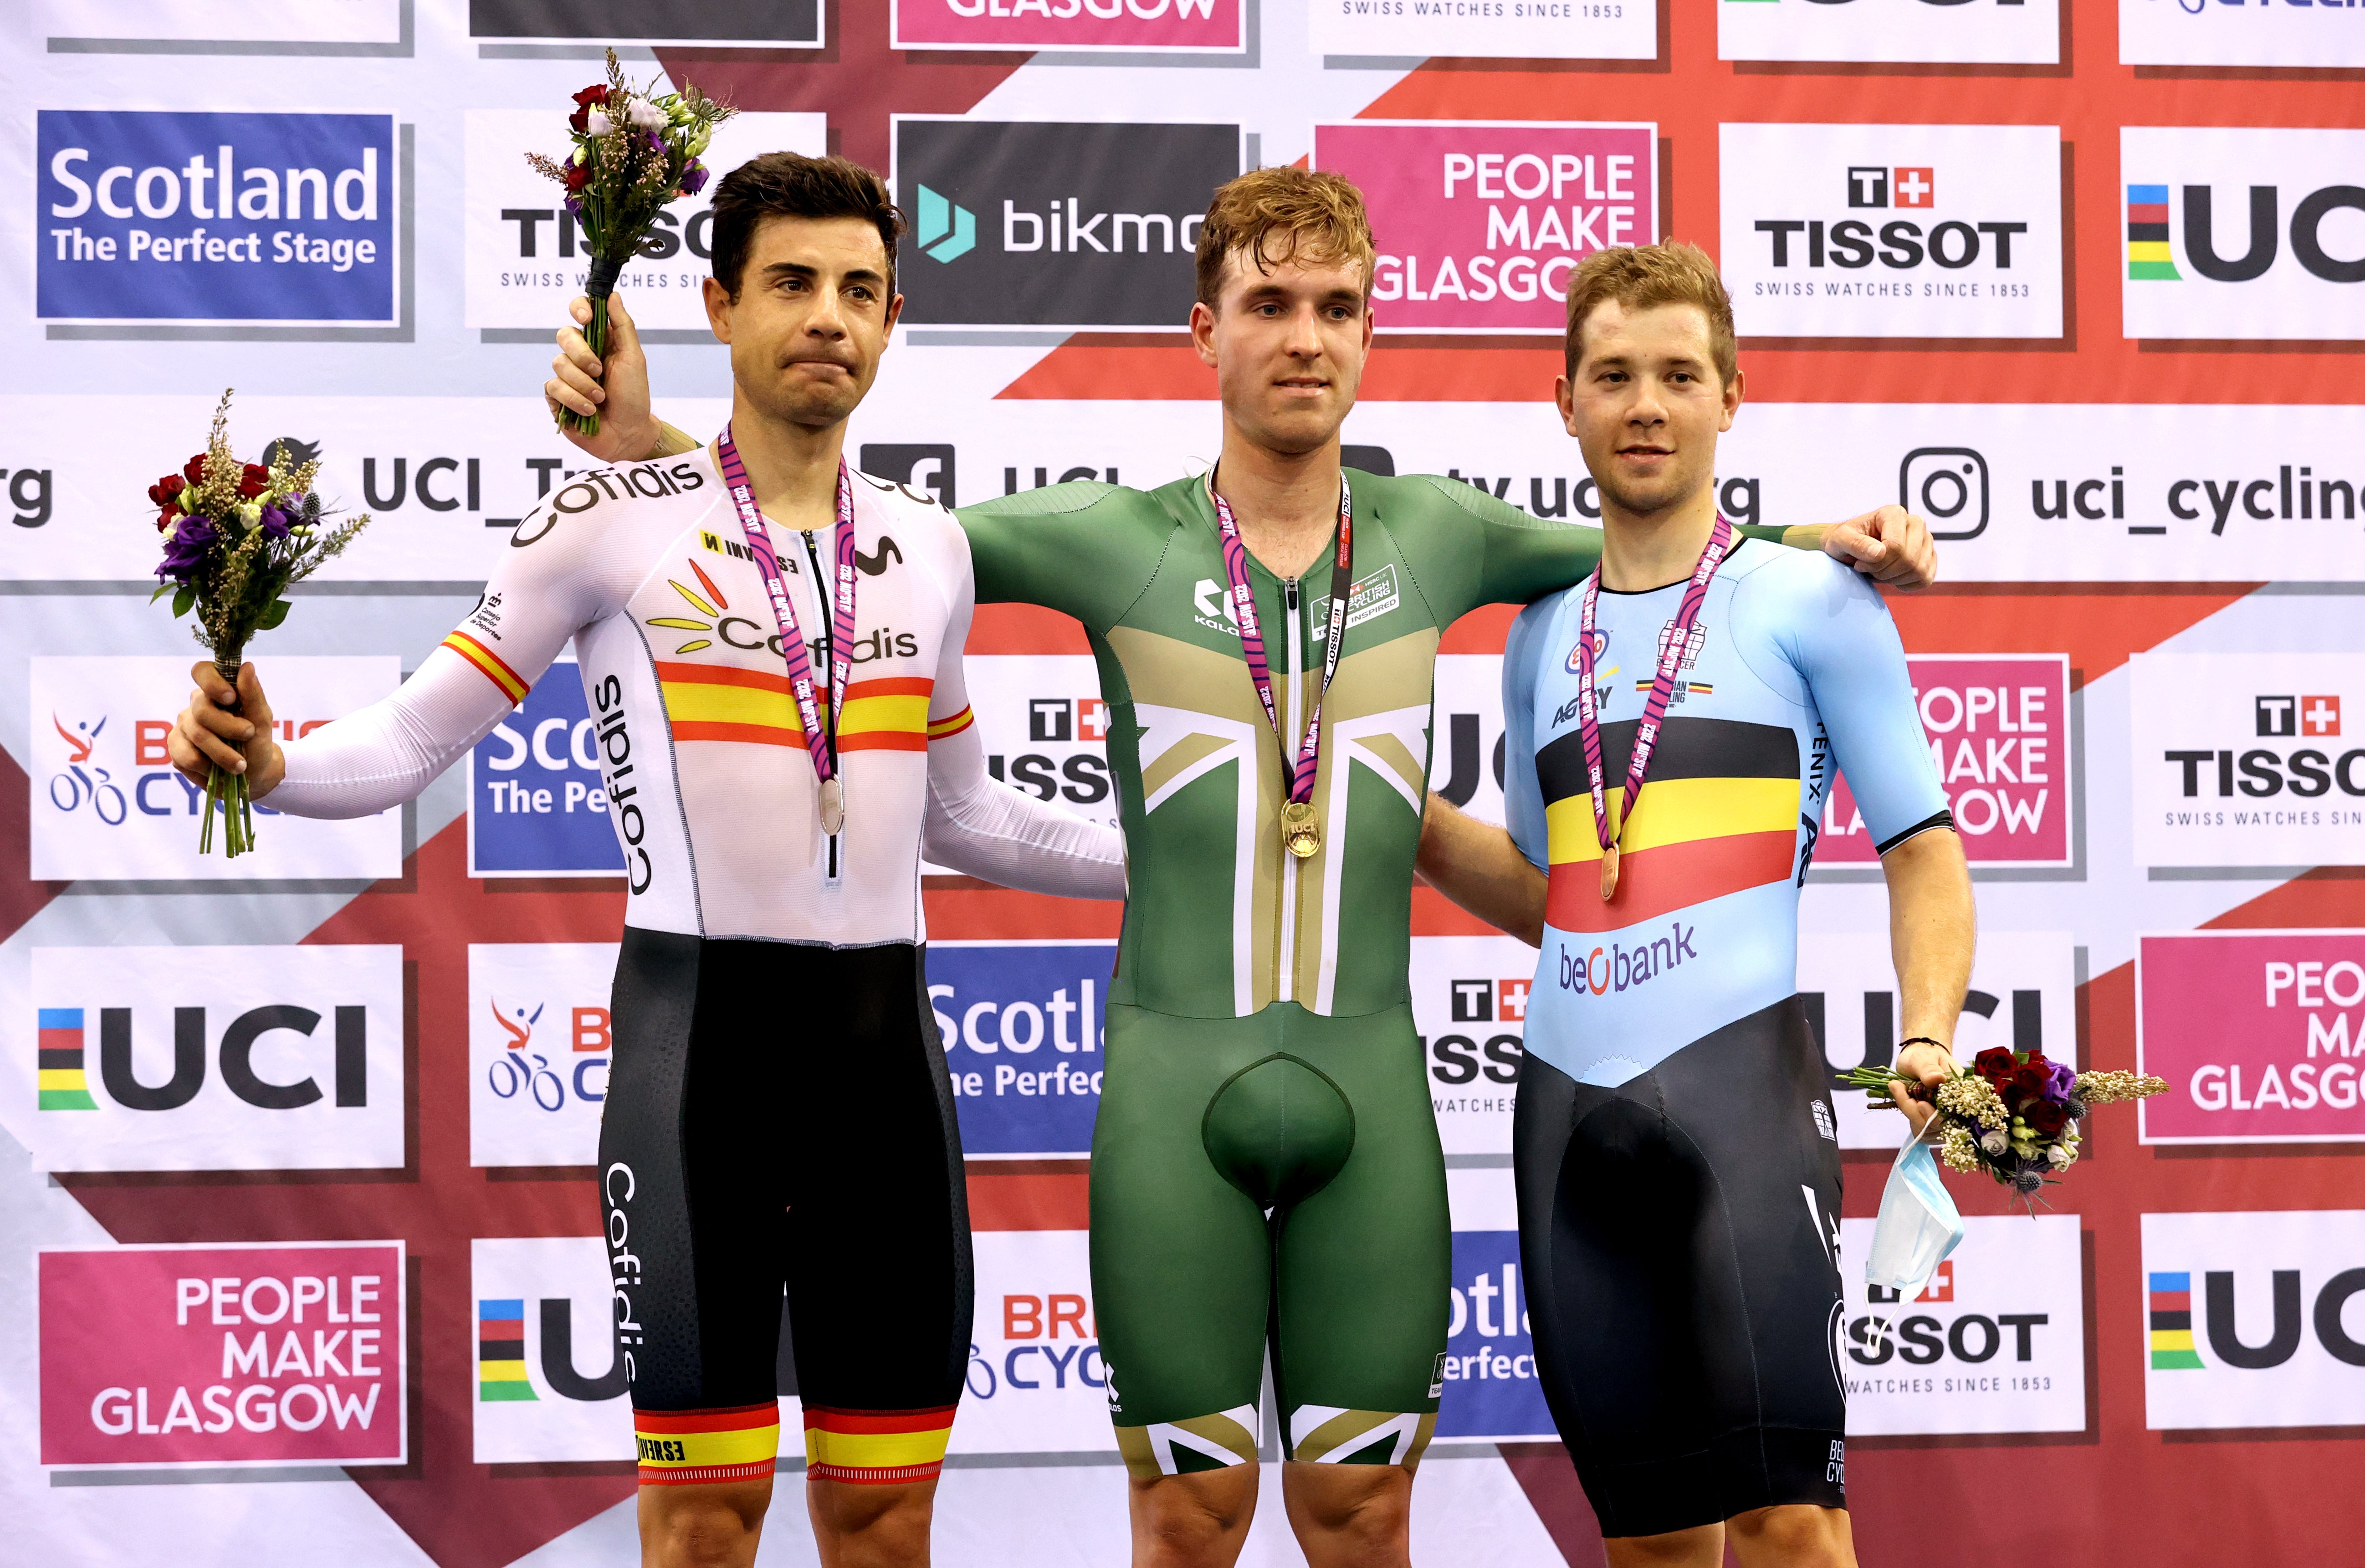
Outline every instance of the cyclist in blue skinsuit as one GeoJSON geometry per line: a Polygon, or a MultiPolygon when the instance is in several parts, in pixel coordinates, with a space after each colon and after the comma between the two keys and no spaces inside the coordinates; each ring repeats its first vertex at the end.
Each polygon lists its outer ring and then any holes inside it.
{"type": "Polygon", "coordinates": [[[1530,606],[1517,621],[1504,658],[1506,835],[1492,868],[1473,865],[1466,903],[1541,942],[1514,1125],[1514,1163],[1540,1378],[1606,1535],[1612,1566],[1718,1563],[1728,1534],[1743,1564],[1854,1564],[1844,1499],[1844,1394],[1838,1370],[1840,1170],[1829,1070],[1796,993],[1797,903],[1828,793],[1843,771],[1883,855],[1907,1036],[1900,1070],[1931,1083],[1945,1070],[1973,946],[1968,872],[1918,720],[1901,644],[1878,593],[1843,566],[1734,537],[1714,514],[1714,445],[1742,401],[1728,300],[1707,256],[1686,245],[1599,252],[1572,278],[1562,409],[1602,494],[1606,546],[1598,579],[1530,606]],[[1638,732],[1659,718],[1639,794],[1625,798],[1638,732]],[[1597,813],[1586,729],[1603,783],[1597,813]]]}

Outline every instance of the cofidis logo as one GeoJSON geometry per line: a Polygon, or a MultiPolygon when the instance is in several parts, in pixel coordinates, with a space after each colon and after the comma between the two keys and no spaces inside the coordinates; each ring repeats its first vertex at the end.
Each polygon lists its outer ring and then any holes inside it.
{"type": "Polygon", "coordinates": [[[2120,134],[2125,224],[2124,336],[2137,339],[2365,340],[2365,130],[2126,128],[2120,134]]]}
{"type": "Polygon", "coordinates": [[[398,275],[395,121],[391,115],[44,110],[38,115],[37,317],[55,320],[360,326],[396,323],[398,275]]]}
{"type": "Polygon", "coordinates": [[[2146,1425],[2153,1429],[2365,1426],[2365,1211],[2241,1212],[2142,1215],[2143,1318],[2140,1330],[2146,1370],[2146,1425]]]}

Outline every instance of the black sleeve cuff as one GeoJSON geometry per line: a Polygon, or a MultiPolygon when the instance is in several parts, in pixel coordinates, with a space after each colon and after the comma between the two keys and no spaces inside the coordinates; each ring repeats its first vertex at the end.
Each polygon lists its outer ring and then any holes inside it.
{"type": "Polygon", "coordinates": [[[1877,854],[1885,856],[1888,852],[1910,839],[1926,832],[1941,828],[1954,829],[1956,824],[1950,810],[1943,809],[1937,812],[1884,841],[1877,845],[1877,854]]]}

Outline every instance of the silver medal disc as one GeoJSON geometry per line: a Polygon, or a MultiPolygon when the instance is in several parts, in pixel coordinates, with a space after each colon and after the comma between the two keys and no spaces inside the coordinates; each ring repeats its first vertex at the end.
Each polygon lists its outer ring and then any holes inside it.
{"type": "Polygon", "coordinates": [[[846,817],[845,794],[842,780],[834,777],[819,784],[819,806],[822,823],[827,835],[835,836],[842,832],[846,817]]]}

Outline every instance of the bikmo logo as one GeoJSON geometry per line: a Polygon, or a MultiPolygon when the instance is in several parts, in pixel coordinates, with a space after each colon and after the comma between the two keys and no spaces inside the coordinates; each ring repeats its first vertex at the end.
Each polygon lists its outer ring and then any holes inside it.
{"type": "Polygon", "coordinates": [[[917,224],[915,239],[923,252],[940,263],[949,263],[975,248],[975,214],[922,184],[916,187],[917,224]]]}
{"type": "Polygon", "coordinates": [[[578,1056],[570,1070],[553,1067],[548,1053],[532,1049],[538,1027],[549,1008],[546,1002],[506,1006],[497,996],[487,999],[495,1021],[507,1036],[502,1053],[488,1065],[488,1084],[497,1098],[509,1101],[524,1096],[545,1112],[557,1113],[566,1104],[569,1084],[577,1102],[595,1103],[604,1101],[612,1045],[610,1010],[599,1007],[571,1008],[570,1049],[578,1056]]]}
{"type": "Polygon", "coordinates": [[[969,1393],[980,1399],[991,1399],[1004,1387],[1015,1392],[1034,1392],[1048,1386],[1065,1390],[1071,1373],[1081,1386],[1106,1390],[1111,1386],[1086,1296],[1077,1293],[1051,1293],[1041,1295],[1013,1294],[1003,1296],[1003,1341],[1012,1342],[998,1364],[973,1342],[966,1379],[969,1393]],[[1074,1342],[1061,1345],[1063,1329],[1074,1342]]]}

